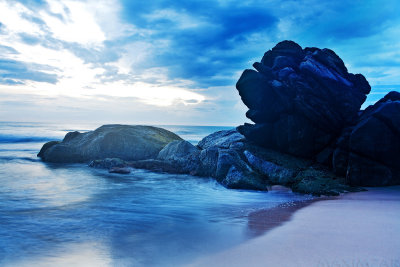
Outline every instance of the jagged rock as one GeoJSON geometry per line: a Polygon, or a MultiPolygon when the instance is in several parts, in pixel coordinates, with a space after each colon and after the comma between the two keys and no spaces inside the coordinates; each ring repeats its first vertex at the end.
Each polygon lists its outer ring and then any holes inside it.
{"type": "Polygon", "coordinates": [[[294,177],[297,173],[295,170],[283,167],[269,161],[260,158],[254,155],[249,151],[245,150],[244,153],[249,163],[252,168],[260,173],[260,174],[265,175],[270,183],[275,184],[286,185],[292,182],[294,177]]]}
{"type": "Polygon", "coordinates": [[[333,142],[345,127],[354,123],[360,108],[370,90],[370,86],[362,74],[355,75],[348,72],[343,62],[333,51],[328,49],[308,48],[303,49],[297,44],[291,41],[283,41],[265,54],[260,63],[253,64],[256,70],[245,70],[236,85],[243,102],[250,109],[246,114],[256,125],[246,124],[238,128],[239,132],[249,139],[262,146],[274,149],[297,156],[312,157],[316,155],[333,142]]]}
{"type": "Polygon", "coordinates": [[[232,147],[236,147],[234,146],[240,147],[241,140],[242,142],[244,138],[244,136],[243,135],[239,133],[236,129],[231,129],[233,130],[218,131],[207,136],[200,141],[197,146],[201,149],[206,149],[212,147],[222,148],[226,149],[232,147]]]}
{"type": "Polygon", "coordinates": [[[62,142],[58,143],[46,143],[38,155],[43,161],[63,163],[74,162],[87,162],[92,160],[108,158],[119,158],[123,160],[136,160],[156,158],[163,147],[174,140],[182,140],[180,137],[173,133],[164,129],[150,126],[109,125],[104,125],[94,131],[83,133],[75,132],[67,134],[62,142]]]}
{"type": "Polygon", "coordinates": [[[184,140],[180,140],[180,141],[176,140],[171,142],[162,149],[159,153],[157,157],[157,159],[162,160],[180,160],[185,159],[192,153],[199,153],[199,149],[197,148],[189,142],[184,140]]]}
{"type": "Polygon", "coordinates": [[[267,185],[264,180],[257,175],[256,176],[254,172],[247,172],[243,170],[238,169],[234,166],[231,166],[227,173],[225,177],[221,182],[221,184],[222,184],[228,188],[237,189],[245,189],[258,190],[267,191],[267,185]]]}
{"type": "Polygon", "coordinates": [[[368,186],[379,186],[400,184],[400,93],[396,92],[391,92],[373,105],[368,107],[362,114],[355,126],[347,128],[339,139],[333,155],[333,167],[336,173],[341,175],[345,175],[348,182],[353,185],[368,186]]]}
{"type": "Polygon", "coordinates": [[[209,148],[201,150],[199,157],[200,163],[200,165],[196,172],[197,175],[202,176],[206,176],[215,177],[216,173],[218,157],[218,148],[216,147],[209,147],[209,148]]]}
{"type": "MultiPolygon", "coordinates": [[[[179,141],[174,141],[170,143],[161,150],[158,155],[157,159],[159,160],[166,161],[170,162],[170,165],[175,167],[177,170],[174,172],[179,173],[190,173],[195,174],[199,168],[200,162],[200,150],[196,147],[190,143],[184,140],[179,141]]],[[[168,169],[171,170],[170,166],[168,169]]]]}

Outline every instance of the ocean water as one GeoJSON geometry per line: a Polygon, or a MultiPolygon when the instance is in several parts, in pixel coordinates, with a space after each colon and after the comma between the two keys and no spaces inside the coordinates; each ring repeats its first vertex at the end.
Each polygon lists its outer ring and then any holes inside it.
{"type": "MultiPolygon", "coordinates": [[[[273,207],[283,203],[306,198],[289,192],[262,192],[226,189],[211,179],[190,176],[154,173],[143,170],[136,170],[129,175],[109,174],[106,170],[92,169],[83,164],[56,164],[42,163],[36,155],[44,143],[50,140],[60,140],[69,131],[77,130],[82,131],[92,130],[101,125],[74,125],[0,122],[0,266],[181,266],[199,257],[231,247],[255,236],[258,232],[249,226],[249,214],[258,210],[273,207]]],[[[203,137],[215,131],[231,127],[181,126],[163,126],[195,144],[203,137]]]]}

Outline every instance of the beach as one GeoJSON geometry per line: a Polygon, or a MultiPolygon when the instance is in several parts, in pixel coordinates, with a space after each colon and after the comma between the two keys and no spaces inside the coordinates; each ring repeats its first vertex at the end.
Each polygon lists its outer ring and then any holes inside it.
{"type": "MultiPolygon", "coordinates": [[[[400,186],[391,186],[393,187],[367,188],[368,191],[344,194],[338,197],[313,202],[299,209],[293,209],[293,213],[287,221],[279,224],[274,228],[267,230],[265,234],[235,247],[216,254],[203,257],[193,262],[187,266],[400,266],[400,186]]],[[[268,210],[264,216],[258,215],[259,221],[268,217],[268,210]]],[[[275,212],[272,218],[280,217],[279,213],[275,212]]],[[[258,223],[262,225],[262,220],[258,223]]]]}

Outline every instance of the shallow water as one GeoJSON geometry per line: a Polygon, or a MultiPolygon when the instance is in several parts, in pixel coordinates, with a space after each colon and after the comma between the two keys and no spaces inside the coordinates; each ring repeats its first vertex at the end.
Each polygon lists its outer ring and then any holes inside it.
{"type": "MultiPolygon", "coordinates": [[[[240,190],[228,190],[211,179],[182,175],[158,174],[142,170],[136,170],[130,175],[109,174],[106,170],[92,169],[83,164],[49,164],[41,162],[36,156],[43,143],[49,140],[61,139],[67,131],[95,129],[99,125],[60,125],[29,123],[4,123],[0,124],[0,265],[5,266],[166,266],[177,266],[209,253],[228,248],[256,235],[248,225],[248,215],[257,210],[273,207],[285,202],[307,198],[287,192],[260,192],[240,190]]],[[[211,132],[230,127],[163,126],[175,132],[183,138],[195,143],[211,132]]]]}

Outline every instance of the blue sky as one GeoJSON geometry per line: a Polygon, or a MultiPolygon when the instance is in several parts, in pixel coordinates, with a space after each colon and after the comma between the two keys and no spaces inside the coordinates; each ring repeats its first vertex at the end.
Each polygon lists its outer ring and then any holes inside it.
{"type": "Polygon", "coordinates": [[[311,46],[331,48],[341,57],[351,72],[364,74],[372,86],[372,92],[366,104],[371,104],[390,90],[400,90],[400,3],[396,1],[233,1],[162,1],[108,0],[68,1],[42,0],[6,1],[0,0],[0,121],[61,121],[76,122],[170,124],[215,125],[236,125],[244,123],[246,107],[242,104],[234,86],[242,71],[261,59],[262,55],[280,41],[287,39],[297,41],[302,47],[311,46]]]}

